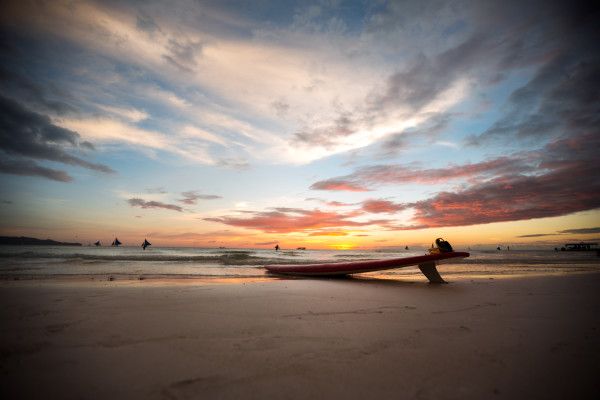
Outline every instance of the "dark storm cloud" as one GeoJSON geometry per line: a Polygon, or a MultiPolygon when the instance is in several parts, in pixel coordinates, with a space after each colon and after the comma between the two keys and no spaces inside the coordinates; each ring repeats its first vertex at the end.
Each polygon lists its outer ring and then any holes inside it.
{"type": "MultiPolygon", "coordinates": [[[[600,53],[596,50],[599,33],[597,25],[600,9],[590,1],[544,3],[544,7],[539,7],[540,15],[524,24],[527,27],[518,32],[522,37],[521,41],[529,42],[529,48],[539,48],[546,51],[534,53],[529,49],[529,59],[540,65],[531,80],[511,94],[503,108],[504,115],[482,133],[471,135],[467,143],[473,145],[500,144],[513,140],[529,143],[534,143],[540,140],[549,140],[582,134],[599,128],[600,98],[597,88],[600,83],[600,53]]],[[[512,64],[524,64],[524,50],[520,49],[521,53],[508,57],[515,60],[512,64]]]]}
{"type": "Polygon", "coordinates": [[[51,95],[74,101],[74,97],[67,91],[57,86],[51,81],[48,87],[40,83],[33,81],[21,72],[14,72],[4,67],[0,62],[0,87],[6,93],[10,93],[10,97],[17,99],[22,103],[32,106],[34,109],[59,115],[75,114],[79,114],[79,109],[67,102],[50,98],[51,95]]]}
{"type": "Polygon", "coordinates": [[[72,94],[67,90],[63,88],[57,86],[53,83],[49,83],[49,89],[52,94],[58,97],[59,97],[73,101],[78,101],[73,94],[72,94]]]}
{"type": "Polygon", "coordinates": [[[72,180],[65,172],[43,167],[37,165],[34,160],[50,161],[84,168],[105,173],[116,173],[111,167],[98,163],[92,163],[68,151],[94,150],[93,144],[81,140],[78,133],[63,128],[53,124],[48,116],[43,115],[30,111],[14,101],[0,96],[0,150],[6,154],[2,172],[20,175],[34,175],[65,182],[72,180]]]}
{"type": "Polygon", "coordinates": [[[510,110],[506,115],[481,134],[470,136],[468,144],[477,145],[492,143],[503,143],[513,139],[533,141],[572,136],[600,129],[600,95],[597,89],[600,85],[600,58],[597,60],[573,63],[564,59],[556,60],[540,70],[536,76],[526,85],[511,94],[506,105],[510,110]],[[537,105],[537,110],[531,114],[522,112],[533,104],[537,105]]]}
{"type": "Polygon", "coordinates": [[[16,160],[8,158],[0,158],[0,173],[10,174],[22,176],[35,176],[57,181],[62,182],[70,182],[74,179],[64,171],[57,170],[37,165],[33,160],[16,160]]]}

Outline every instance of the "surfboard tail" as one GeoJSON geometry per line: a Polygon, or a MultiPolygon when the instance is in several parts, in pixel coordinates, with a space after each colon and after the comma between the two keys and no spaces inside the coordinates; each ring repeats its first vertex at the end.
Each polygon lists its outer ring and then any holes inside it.
{"type": "Polygon", "coordinates": [[[428,262],[424,263],[418,264],[418,266],[421,271],[428,279],[432,283],[447,283],[440,275],[436,268],[436,262],[428,262]]]}

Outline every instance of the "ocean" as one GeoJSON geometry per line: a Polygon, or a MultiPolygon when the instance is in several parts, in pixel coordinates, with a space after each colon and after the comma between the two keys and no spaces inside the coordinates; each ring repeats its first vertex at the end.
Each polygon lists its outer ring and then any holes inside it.
{"type": "MultiPolygon", "coordinates": [[[[139,247],[45,246],[15,246],[5,245],[0,247],[0,280],[65,279],[73,278],[94,281],[185,279],[193,279],[204,282],[238,282],[294,278],[269,273],[263,267],[268,264],[299,264],[354,261],[416,256],[426,254],[426,250],[297,250],[201,248],[157,247],[151,246],[144,250],[139,247]]],[[[478,277],[496,278],[519,275],[544,274],[559,274],[581,272],[600,271],[600,257],[594,252],[558,252],[550,250],[470,251],[471,257],[453,263],[438,266],[439,273],[447,280],[478,277]]],[[[354,275],[364,279],[427,280],[416,267],[412,267],[354,275]]]]}

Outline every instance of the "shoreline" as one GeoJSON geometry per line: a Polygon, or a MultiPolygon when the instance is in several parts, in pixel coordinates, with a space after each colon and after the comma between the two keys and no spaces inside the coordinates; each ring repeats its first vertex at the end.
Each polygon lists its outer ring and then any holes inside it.
{"type": "Polygon", "coordinates": [[[280,279],[229,284],[135,281],[82,282],[68,281],[11,281],[0,284],[1,311],[0,381],[8,394],[30,398],[42,397],[102,399],[107,398],[187,399],[192,398],[311,398],[385,399],[395,397],[431,399],[530,398],[559,399],[593,394],[596,357],[599,353],[600,273],[568,273],[555,276],[524,276],[508,278],[448,278],[450,285],[429,284],[423,276],[418,279],[280,279]]]}
{"type": "MultiPolygon", "coordinates": [[[[320,280],[347,281],[368,281],[421,282],[428,283],[427,278],[415,267],[403,269],[401,273],[396,272],[400,270],[379,271],[341,276],[328,276],[316,277],[274,273],[267,271],[262,275],[240,276],[181,274],[99,273],[93,274],[0,274],[0,287],[22,284],[26,285],[37,284],[50,285],[54,284],[91,285],[119,285],[123,284],[132,285],[160,285],[164,286],[175,285],[234,284],[245,284],[276,281],[320,280]]],[[[538,268],[526,271],[517,269],[513,270],[507,268],[493,272],[487,271],[453,271],[454,265],[436,267],[447,284],[468,280],[479,279],[485,280],[506,279],[514,279],[536,277],[564,276],[600,273],[600,268],[593,266],[587,266],[570,268],[558,267],[538,268]]]]}

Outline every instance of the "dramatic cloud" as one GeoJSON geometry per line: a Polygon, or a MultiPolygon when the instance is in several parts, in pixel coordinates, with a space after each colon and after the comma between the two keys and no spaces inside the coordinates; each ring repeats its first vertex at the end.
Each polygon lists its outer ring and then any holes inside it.
{"type": "Polygon", "coordinates": [[[180,212],[184,211],[182,207],[176,205],[168,204],[158,201],[146,201],[142,199],[138,198],[131,198],[126,201],[133,207],[139,207],[143,209],[154,208],[160,208],[172,210],[180,212]]]}
{"type": "MultiPolygon", "coordinates": [[[[19,100],[39,111],[60,115],[79,114],[80,110],[67,102],[50,98],[51,96],[74,101],[74,97],[67,91],[52,84],[47,87],[39,83],[33,81],[21,72],[13,72],[5,67],[0,62],[0,86],[5,94],[10,93],[11,97],[21,99],[19,100]]],[[[5,45],[10,48],[13,45],[9,43],[5,45]]],[[[0,47],[3,43],[0,40],[0,47]]]]}
{"type": "Polygon", "coordinates": [[[449,165],[445,168],[427,169],[421,169],[418,164],[408,165],[377,165],[360,168],[353,174],[328,180],[316,182],[309,187],[313,190],[330,190],[359,192],[373,190],[377,186],[417,183],[422,184],[434,184],[457,179],[468,180],[473,183],[493,176],[520,173],[531,173],[537,170],[537,165],[530,163],[530,154],[525,155],[517,155],[512,158],[504,157],[474,164],[458,165],[449,165]]]}
{"type": "MultiPolygon", "coordinates": [[[[175,142],[156,134],[147,146],[179,153],[198,161],[227,168],[248,169],[250,156],[282,163],[302,164],[346,151],[364,148],[378,142],[388,155],[426,138],[430,143],[453,127],[470,96],[490,103],[488,90],[529,68],[538,68],[535,78],[513,94],[496,122],[486,130],[469,136],[468,144],[499,142],[501,133],[509,131],[516,138],[542,132],[548,138],[557,127],[553,122],[570,110],[577,114],[594,112],[593,107],[573,108],[594,92],[594,40],[586,40],[593,31],[597,11],[590,2],[578,1],[552,3],[505,1],[499,6],[488,2],[386,1],[367,7],[349,7],[341,2],[298,3],[284,8],[272,2],[260,2],[248,7],[227,2],[187,2],[183,13],[180,7],[165,7],[143,2],[133,6],[112,2],[79,1],[77,5],[8,2],[4,22],[11,34],[33,30],[87,49],[105,64],[77,57],[79,63],[64,73],[62,85],[54,84],[52,94],[63,93],[60,101],[50,96],[46,87],[21,73],[5,72],[16,99],[29,98],[39,106],[59,114],[84,113],[69,103],[68,78],[81,70],[90,70],[97,84],[117,82],[109,94],[92,96],[100,110],[118,110],[114,103],[116,98],[128,109],[151,89],[139,87],[134,77],[143,72],[146,80],[160,82],[162,95],[144,103],[151,109],[166,101],[176,109],[183,126],[192,126],[205,133],[204,137],[175,142]],[[107,74],[119,65],[127,65],[127,74],[107,74]],[[175,89],[183,84],[191,90],[173,93],[167,82],[175,89]],[[207,137],[218,138],[220,143],[211,142],[210,152],[205,141],[207,137]],[[546,95],[560,100],[559,104],[546,101],[546,95]],[[220,148],[232,143],[239,147],[234,150],[220,148]]],[[[112,140],[125,142],[154,132],[125,127],[103,126],[102,130],[120,131],[112,140]]],[[[53,70],[62,71],[65,63],[46,55],[53,70]]],[[[87,86],[79,86],[78,96],[87,94],[87,86]]],[[[162,125],[162,131],[176,131],[177,127],[162,125]]],[[[63,126],[76,126],[72,120],[63,126]]]]}
{"type": "Polygon", "coordinates": [[[455,193],[442,192],[432,198],[414,203],[415,217],[416,225],[408,229],[448,226],[459,226],[552,217],[600,208],[600,157],[600,137],[595,133],[574,138],[567,139],[547,146],[544,151],[530,156],[539,160],[538,174],[524,175],[517,174],[500,176],[479,184],[475,184],[455,193]]]}
{"type": "MultiPolygon", "coordinates": [[[[600,207],[600,200],[592,197],[593,193],[588,188],[583,188],[576,192],[564,189],[560,182],[553,180],[556,176],[548,175],[542,179],[526,177],[514,179],[500,179],[457,193],[442,192],[433,198],[414,203],[415,214],[414,221],[418,224],[408,229],[414,229],[451,226],[461,226],[552,217],[593,209],[600,207]]],[[[596,190],[600,189],[597,185],[596,190]]]]}
{"type": "Polygon", "coordinates": [[[38,165],[34,160],[39,160],[56,162],[84,168],[104,173],[116,173],[113,169],[103,164],[89,162],[67,150],[82,152],[94,150],[94,146],[88,142],[82,141],[78,133],[53,125],[49,117],[32,112],[11,100],[0,96],[0,149],[5,155],[1,167],[1,172],[21,175],[38,176],[58,181],[67,182],[72,180],[67,173],[38,165]]]}
{"type": "Polygon", "coordinates": [[[533,143],[540,140],[561,138],[580,135],[598,129],[599,122],[597,117],[600,113],[600,99],[597,92],[594,88],[600,85],[600,57],[583,62],[562,57],[554,60],[541,69],[538,73],[527,85],[512,93],[506,106],[511,111],[480,135],[474,135],[469,138],[468,144],[477,145],[510,141],[533,143]],[[538,109],[528,114],[523,114],[523,109],[530,108],[534,104],[538,109]]]}
{"type": "Polygon", "coordinates": [[[356,212],[346,214],[316,210],[291,209],[285,208],[278,208],[273,211],[257,212],[253,212],[251,218],[243,218],[236,216],[227,216],[215,218],[206,218],[207,221],[218,222],[237,227],[260,230],[269,233],[286,233],[321,230],[324,228],[357,227],[389,223],[389,220],[372,220],[364,222],[355,221],[351,219],[362,215],[362,213],[356,212]]]}
{"type": "Polygon", "coordinates": [[[554,142],[539,151],[517,153],[511,158],[501,158],[474,164],[452,166],[447,169],[418,170],[413,166],[385,166],[365,167],[350,176],[334,179],[335,185],[329,186],[327,181],[312,185],[311,189],[332,187],[341,188],[348,186],[365,188],[377,186],[415,183],[430,184],[459,179],[464,181],[463,189],[452,192],[441,192],[433,197],[413,203],[400,204],[379,200],[365,200],[362,210],[370,212],[398,212],[409,208],[414,211],[413,224],[396,227],[400,229],[417,229],[450,226],[462,226],[560,216],[600,208],[600,157],[600,136],[591,133],[554,142]]]}
{"type": "MultiPolygon", "coordinates": [[[[153,1],[49,0],[4,0],[0,17],[0,173],[72,182],[75,171],[114,174],[100,152],[128,173],[89,188],[98,203],[114,204],[114,188],[127,188],[131,217],[143,209],[164,209],[187,214],[202,206],[202,215],[174,214],[169,230],[204,230],[203,243],[218,241],[206,220],[240,228],[234,233],[251,237],[247,244],[274,239],[263,233],[284,234],[296,232],[319,237],[314,243],[326,243],[329,236],[376,232],[368,243],[395,239],[391,231],[482,224],[562,216],[586,211],[595,218],[600,210],[600,53],[597,49],[599,6],[588,0],[557,1],[400,0],[362,1],[230,1],[186,0],[169,4],[153,1]],[[223,190],[235,205],[231,212],[222,211],[230,205],[215,194],[223,190]],[[320,192],[306,208],[306,187],[320,192]],[[218,188],[208,194],[184,188],[218,188]]],[[[19,198],[38,191],[27,187],[37,180],[11,178],[4,198],[19,198]]],[[[567,234],[594,234],[594,230],[566,233],[568,216],[546,230],[567,234]]],[[[70,185],[69,200],[74,200],[87,181],[70,185]]],[[[40,210],[47,195],[28,203],[40,210]]],[[[517,233],[540,232],[531,227],[517,233]]]]}
{"type": "MultiPolygon", "coordinates": [[[[595,44],[587,38],[593,25],[591,16],[598,12],[589,2],[560,3],[551,5],[534,3],[526,5],[514,2],[503,2],[503,7],[492,7],[486,4],[472,9],[476,14],[472,16],[479,24],[457,35],[461,40],[444,50],[434,53],[403,49],[408,61],[373,89],[351,109],[340,107],[327,123],[296,133],[293,142],[316,148],[321,147],[331,150],[353,146],[359,148],[383,138],[382,147],[386,153],[393,153],[407,147],[410,140],[422,141],[425,136],[432,140],[448,128],[458,115],[449,113],[453,106],[463,100],[469,90],[483,90],[508,78],[510,72],[534,66],[540,66],[538,73],[529,83],[513,93],[505,109],[505,115],[484,133],[471,136],[467,143],[478,144],[492,140],[512,140],[524,140],[528,137],[557,137],[552,134],[566,124],[564,117],[569,114],[591,117],[597,114],[596,106],[586,101],[593,95],[598,80],[597,53],[593,48],[595,44]]],[[[424,40],[415,33],[432,24],[431,16],[443,14],[446,19],[436,20],[441,30],[446,22],[447,34],[465,24],[454,5],[426,1],[421,7],[414,7],[409,3],[389,2],[383,11],[371,18],[373,33],[396,32],[404,37],[414,37],[416,44],[424,40]]]]}
{"type": "Polygon", "coordinates": [[[587,134],[554,142],[539,151],[517,153],[510,158],[500,158],[475,164],[452,166],[447,169],[418,170],[415,166],[389,166],[363,167],[351,176],[315,184],[310,189],[341,188],[351,187],[355,190],[362,187],[363,191],[375,186],[417,183],[428,184],[460,179],[464,183],[455,192],[441,192],[430,198],[411,203],[397,203],[387,200],[367,199],[360,204],[361,210],[344,215],[338,213],[292,209],[279,209],[273,212],[254,213],[253,218],[223,217],[210,220],[235,226],[257,229],[269,232],[309,231],[314,229],[352,227],[379,224],[393,230],[408,230],[455,226],[462,226],[553,217],[600,208],[600,158],[600,137],[596,134],[587,134]],[[392,224],[390,220],[383,220],[360,223],[348,219],[369,213],[384,213],[393,214],[408,210],[414,213],[409,224],[392,224]]]}

